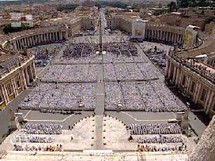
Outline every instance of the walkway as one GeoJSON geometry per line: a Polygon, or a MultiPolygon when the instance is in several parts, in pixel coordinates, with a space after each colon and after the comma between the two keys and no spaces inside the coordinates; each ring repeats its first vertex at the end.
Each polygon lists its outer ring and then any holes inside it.
{"type": "Polygon", "coordinates": [[[96,127],[96,132],[95,145],[95,149],[100,150],[98,149],[103,149],[103,140],[102,136],[103,130],[103,122],[104,106],[105,97],[104,90],[103,73],[103,65],[101,64],[100,63],[99,70],[97,83],[96,100],[96,106],[95,111],[96,117],[95,115],[96,127]]]}

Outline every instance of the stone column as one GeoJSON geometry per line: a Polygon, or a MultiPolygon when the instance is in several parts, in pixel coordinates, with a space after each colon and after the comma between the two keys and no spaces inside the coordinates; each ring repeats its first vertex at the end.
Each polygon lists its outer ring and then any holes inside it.
{"type": "Polygon", "coordinates": [[[29,37],[30,45],[33,46],[32,36],[29,37]]]}
{"type": "Polygon", "coordinates": [[[5,90],[2,84],[0,87],[1,87],[1,91],[5,104],[8,104],[9,100],[9,97],[6,95],[5,90]]]}
{"type": "Polygon", "coordinates": [[[33,36],[30,37],[31,43],[31,45],[34,46],[35,44],[34,45],[34,40],[33,36]]]}
{"type": "Polygon", "coordinates": [[[178,85],[180,73],[180,68],[177,69],[176,78],[175,85],[178,85]]]}
{"type": "Polygon", "coordinates": [[[17,40],[18,46],[19,51],[21,48],[21,44],[20,40],[17,40]]]}
{"type": "Polygon", "coordinates": [[[62,32],[60,30],[59,34],[59,38],[61,41],[63,37],[62,36],[62,32]]]}
{"type": "Polygon", "coordinates": [[[16,48],[18,50],[19,50],[19,46],[18,41],[15,40],[16,48]]]}
{"type": "Polygon", "coordinates": [[[185,86],[186,87],[185,90],[186,95],[188,92],[191,80],[191,76],[188,75],[188,77],[186,81],[185,86]]]}
{"type": "Polygon", "coordinates": [[[176,77],[177,68],[174,64],[173,71],[173,75],[172,82],[174,85],[176,77]]]}
{"type": "Polygon", "coordinates": [[[201,88],[201,83],[199,81],[198,86],[199,87],[195,89],[197,90],[193,93],[196,93],[194,99],[194,103],[197,103],[199,96],[199,95],[201,88]]]}
{"type": "Polygon", "coordinates": [[[25,71],[25,73],[27,85],[30,85],[29,75],[27,69],[27,68],[23,71],[25,71]]]}
{"type": "Polygon", "coordinates": [[[17,50],[16,40],[15,42],[14,40],[13,45],[14,50],[17,50]]]}
{"type": "Polygon", "coordinates": [[[168,73],[168,75],[167,79],[170,79],[171,75],[171,70],[172,66],[173,66],[171,61],[170,61],[168,73]]]}
{"type": "Polygon", "coordinates": [[[7,102],[8,104],[10,101],[6,87],[5,83],[3,86],[3,88],[7,102]]]}
{"type": "Polygon", "coordinates": [[[30,64],[30,80],[31,78],[34,82],[34,77],[32,64],[30,64]]]}
{"type": "Polygon", "coordinates": [[[65,31],[65,39],[68,40],[68,31],[65,31]]]}
{"type": "Polygon", "coordinates": [[[51,33],[48,34],[49,38],[49,42],[52,42],[51,33]]]}
{"type": "Polygon", "coordinates": [[[26,78],[25,80],[24,72],[22,69],[20,73],[19,72],[21,86],[22,90],[27,89],[26,78]]]}
{"type": "Polygon", "coordinates": [[[33,79],[36,79],[36,69],[35,64],[36,63],[32,62],[32,67],[33,75],[33,79]]]}
{"type": "Polygon", "coordinates": [[[170,63],[168,58],[167,57],[166,64],[165,75],[166,79],[168,77],[169,65],[170,63]]]}
{"type": "Polygon", "coordinates": [[[17,86],[14,78],[11,79],[12,88],[14,95],[17,96],[18,95],[17,86]]]}
{"type": "Polygon", "coordinates": [[[26,40],[25,36],[23,39],[24,45],[25,46],[27,46],[26,40]]]}
{"type": "Polygon", "coordinates": [[[210,111],[206,108],[208,108],[208,104],[210,100],[211,92],[211,91],[210,89],[207,93],[206,100],[205,98],[204,110],[206,114],[209,114],[205,111],[210,111]]]}

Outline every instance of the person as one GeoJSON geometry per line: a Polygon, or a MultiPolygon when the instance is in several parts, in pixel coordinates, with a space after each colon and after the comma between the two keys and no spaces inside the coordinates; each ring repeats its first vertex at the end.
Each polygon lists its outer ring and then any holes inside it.
{"type": "Polygon", "coordinates": [[[68,130],[71,130],[70,124],[68,127],[68,130]]]}
{"type": "Polygon", "coordinates": [[[72,142],[73,138],[71,135],[71,140],[72,142]]]}

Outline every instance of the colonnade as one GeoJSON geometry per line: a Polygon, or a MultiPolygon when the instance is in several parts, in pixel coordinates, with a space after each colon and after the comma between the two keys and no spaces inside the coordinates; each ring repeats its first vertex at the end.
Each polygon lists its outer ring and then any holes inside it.
{"type": "Polygon", "coordinates": [[[213,66],[211,67],[215,67],[215,58],[212,59],[208,61],[208,65],[213,66]]]}
{"type": "Polygon", "coordinates": [[[177,43],[181,45],[183,44],[183,35],[169,31],[168,31],[153,29],[147,28],[149,29],[146,29],[145,37],[147,40],[151,40],[162,41],[170,43],[177,43]]]}
{"type": "Polygon", "coordinates": [[[17,67],[17,69],[13,70],[8,77],[2,77],[0,80],[0,109],[4,107],[18,95],[19,93],[28,88],[31,84],[36,78],[36,73],[35,64],[33,63],[33,59],[31,59],[25,64],[21,66],[17,67]]]}
{"type": "Polygon", "coordinates": [[[67,32],[64,32],[58,31],[56,32],[42,33],[34,35],[29,34],[29,35],[21,37],[15,38],[16,39],[11,42],[12,47],[11,48],[15,50],[21,50],[25,48],[26,47],[32,47],[34,46],[46,44],[54,42],[66,40],[68,37],[68,36],[67,32]]]}
{"type": "Polygon", "coordinates": [[[165,77],[167,81],[175,87],[177,88],[189,98],[193,102],[198,105],[202,106],[206,114],[209,114],[211,117],[215,112],[215,86],[213,83],[209,83],[209,82],[206,78],[202,78],[198,73],[196,73],[185,66],[180,62],[173,58],[168,55],[167,58],[166,62],[166,66],[165,77]]]}

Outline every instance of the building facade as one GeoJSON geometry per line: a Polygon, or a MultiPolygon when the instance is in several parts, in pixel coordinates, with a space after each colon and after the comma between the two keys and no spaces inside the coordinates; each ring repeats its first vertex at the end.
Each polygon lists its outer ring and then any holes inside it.
{"type": "Polygon", "coordinates": [[[36,77],[36,73],[35,66],[33,60],[34,60],[34,56],[32,55],[28,55],[26,56],[18,54],[6,56],[4,55],[6,54],[1,52],[0,74],[0,110],[3,110],[6,106],[9,103],[24,90],[26,89],[35,81],[36,77]],[[4,59],[4,57],[6,57],[9,59],[4,59]]]}
{"type": "Polygon", "coordinates": [[[56,42],[60,42],[68,39],[68,37],[72,36],[82,30],[92,29],[94,25],[94,19],[86,16],[85,17],[81,16],[66,23],[62,23],[58,25],[54,26],[51,25],[46,27],[19,32],[10,34],[10,36],[4,35],[0,38],[0,110],[3,110],[7,105],[9,103],[24,90],[28,88],[36,79],[36,71],[34,61],[34,56],[24,52],[25,49],[40,45],[48,44],[56,42]]]}
{"type": "MultiPolygon", "coordinates": [[[[144,21],[144,28],[145,30],[142,38],[148,41],[155,41],[163,43],[174,44],[176,44],[183,47],[185,35],[185,28],[181,27],[170,26],[156,23],[148,22],[144,21]]],[[[110,18],[108,18],[107,23],[108,27],[111,29],[119,29],[126,32],[131,35],[134,31],[133,27],[137,26],[139,20],[138,19],[122,15],[115,15],[110,18]]],[[[191,45],[195,45],[197,44],[193,44],[191,45]]]]}

